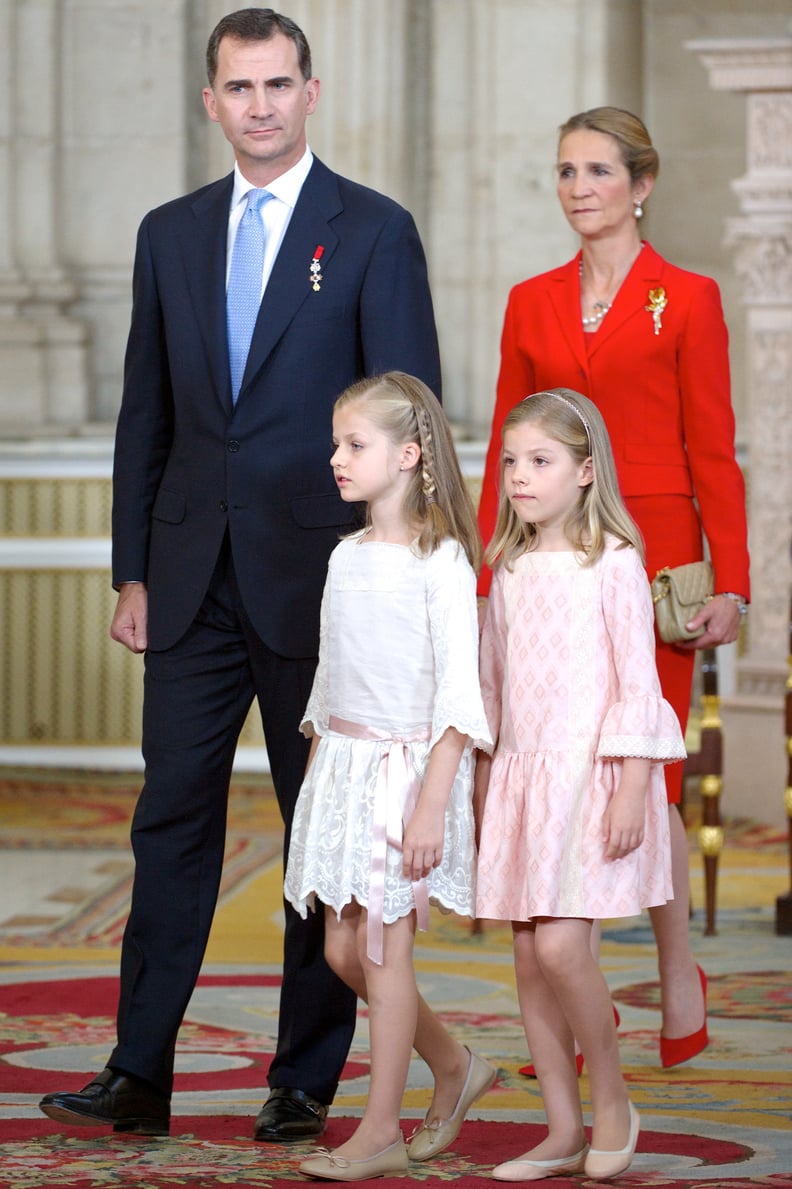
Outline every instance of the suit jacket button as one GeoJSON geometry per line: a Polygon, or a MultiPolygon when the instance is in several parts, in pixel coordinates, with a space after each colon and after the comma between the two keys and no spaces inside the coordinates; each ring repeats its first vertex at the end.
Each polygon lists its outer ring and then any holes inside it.
{"type": "Polygon", "coordinates": [[[228,502],[225,500],[221,500],[219,503],[219,510],[222,512],[227,512],[228,508],[228,502]]]}
{"type": "Polygon", "coordinates": [[[240,445],[239,441],[235,440],[230,440],[227,444],[227,448],[230,453],[238,452],[240,445]]]}

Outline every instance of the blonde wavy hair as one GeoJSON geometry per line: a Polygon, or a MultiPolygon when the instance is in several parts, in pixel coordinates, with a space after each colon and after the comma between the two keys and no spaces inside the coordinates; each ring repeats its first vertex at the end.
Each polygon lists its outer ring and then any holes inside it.
{"type": "MultiPolygon", "coordinates": [[[[420,379],[405,373],[393,371],[354,383],[335,402],[334,411],[352,404],[363,405],[364,415],[398,447],[410,443],[417,443],[422,454],[405,495],[404,513],[408,523],[416,527],[418,551],[425,556],[433,553],[446,538],[452,538],[461,545],[474,571],[479,572],[482,559],[482,547],[473,505],[460,468],[449,425],[437,398],[420,379]]],[[[365,523],[370,524],[368,510],[365,523]]]]}
{"type": "MultiPolygon", "coordinates": [[[[567,448],[577,467],[591,457],[592,482],[583,488],[564,525],[565,535],[586,566],[594,564],[604,552],[606,533],[616,537],[621,547],[632,546],[644,560],[644,547],[640,532],[624,505],[619,488],[610,442],[603,418],[595,405],[581,393],[565,388],[555,388],[528,396],[512,409],[505,419],[503,433],[524,424],[539,424],[547,435],[567,448]]],[[[518,556],[535,547],[537,538],[535,525],[523,522],[514,510],[505,492],[503,457],[500,466],[500,494],[497,520],[493,537],[486,550],[485,561],[492,566],[499,558],[509,570],[518,556]]]]}

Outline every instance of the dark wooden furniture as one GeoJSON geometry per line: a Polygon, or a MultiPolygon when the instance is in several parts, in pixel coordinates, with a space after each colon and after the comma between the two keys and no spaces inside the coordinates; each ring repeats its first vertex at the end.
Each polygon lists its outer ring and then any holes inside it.
{"type": "Polygon", "coordinates": [[[790,892],[776,898],[776,919],[775,932],[780,935],[792,935],[792,929],[792,601],[790,608],[788,672],[785,696],[785,722],[787,769],[787,783],[784,795],[784,803],[788,821],[790,877],[790,892]]]}
{"type": "Polygon", "coordinates": [[[703,649],[701,655],[701,700],[702,714],[699,751],[689,753],[683,768],[683,779],[698,778],[701,797],[701,822],[698,832],[698,844],[704,860],[706,920],[704,935],[709,936],[716,934],[717,879],[719,859],[723,845],[723,832],[720,813],[720,800],[723,784],[723,747],[716,649],[703,649]]]}

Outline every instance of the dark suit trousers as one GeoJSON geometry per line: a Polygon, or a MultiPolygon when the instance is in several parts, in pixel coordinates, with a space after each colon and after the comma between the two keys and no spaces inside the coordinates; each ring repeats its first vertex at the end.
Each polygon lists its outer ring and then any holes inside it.
{"type": "MultiPolygon", "coordinates": [[[[146,655],[143,720],[144,786],[133,818],[132,841],[136,863],[131,911],[123,939],[117,1045],[107,1064],[152,1082],[166,1093],[171,1093],[176,1036],[199,973],[218,896],[224,850],[229,782],[238,737],[254,696],[258,697],[275,789],[285,826],[284,864],[288,850],[290,826],[307,759],[308,743],[297,730],[311,689],[316,659],[287,659],[272,653],[255,633],[242,606],[226,544],[198,617],[183,638],[171,649],[146,655]]],[[[269,1072],[269,1085],[302,1089],[327,1105],[332,1101],[354,1031],[356,996],[331,972],[323,957],[324,920],[321,908],[304,921],[285,903],[286,923],[277,1051],[269,1072]]]]}

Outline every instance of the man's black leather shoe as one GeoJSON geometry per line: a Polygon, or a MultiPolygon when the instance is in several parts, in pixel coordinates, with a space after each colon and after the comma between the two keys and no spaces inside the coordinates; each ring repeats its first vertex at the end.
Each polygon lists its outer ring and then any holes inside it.
{"type": "Polygon", "coordinates": [[[299,1089],[280,1087],[272,1089],[256,1119],[254,1127],[254,1140],[268,1142],[280,1142],[297,1141],[321,1135],[325,1128],[328,1107],[299,1089]]]}
{"type": "Polygon", "coordinates": [[[170,1102],[168,1097],[143,1080],[106,1068],[79,1092],[56,1092],[45,1095],[38,1105],[44,1114],[56,1121],[86,1126],[108,1124],[116,1131],[142,1135],[165,1136],[169,1134],[170,1122],[170,1102]]]}

